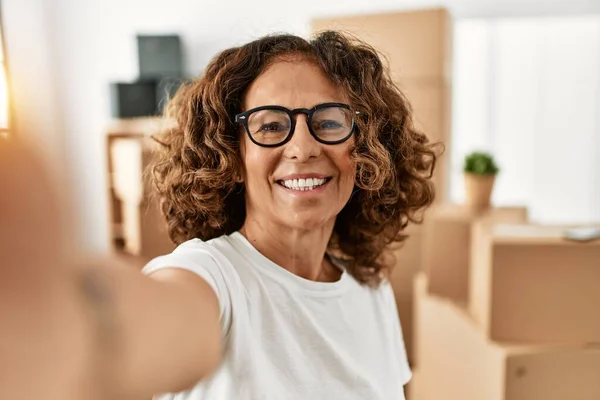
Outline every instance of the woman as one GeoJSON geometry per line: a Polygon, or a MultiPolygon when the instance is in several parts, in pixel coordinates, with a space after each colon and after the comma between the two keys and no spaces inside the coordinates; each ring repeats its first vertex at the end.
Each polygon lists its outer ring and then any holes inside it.
{"type": "Polygon", "coordinates": [[[414,130],[407,101],[394,85],[373,48],[335,32],[324,32],[310,41],[288,35],[270,36],[223,52],[212,61],[201,78],[189,84],[177,94],[167,114],[178,123],[159,140],[165,149],[154,169],[154,177],[171,238],[180,246],[172,253],[149,262],[144,271],[154,279],[189,286],[201,302],[214,308],[203,317],[213,331],[217,322],[222,335],[203,342],[206,348],[224,347],[218,370],[191,390],[167,399],[400,399],[410,375],[393,293],[387,279],[391,262],[383,257],[385,245],[405,240],[402,230],[418,211],[432,202],[434,192],[430,179],[436,155],[426,137],[414,130]]]}
{"type": "Polygon", "coordinates": [[[392,82],[376,52],[366,44],[334,32],[325,32],[308,41],[291,35],[269,36],[220,53],[208,66],[203,76],[181,89],[167,111],[177,126],[158,139],[165,149],[152,170],[171,237],[179,246],[170,254],[151,260],[142,273],[113,265],[71,269],[59,249],[68,248],[42,168],[25,153],[0,142],[0,184],[1,237],[0,302],[3,323],[0,333],[13,348],[2,352],[0,397],[75,399],[88,398],[129,399],[164,393],[163,399],[190,400],[243,399],[404,399],[403,386],[410,378],[401,329],[388,277],[393,260],[383,250],[391,243],[405,241],[404,229],[409,222],[418,222],[417,212],[432,203],[434,192],[430,178],[437,157],[432,144],[414,129],[408,103],[392,82]]]}

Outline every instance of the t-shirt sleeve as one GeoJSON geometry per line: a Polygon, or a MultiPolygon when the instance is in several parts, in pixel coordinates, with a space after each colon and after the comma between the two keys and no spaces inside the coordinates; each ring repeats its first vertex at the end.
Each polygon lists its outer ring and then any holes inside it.
{"type": "Polygon", "coordinates": [[[390,317],[393,321],[391,325],[392,333],[392,337],[396,339],[395,348],[397,353],[400,371],[401,371],[401,382],[402,386],[406,385],[412,378],[412,372],[408,361],[402,328],[399,316],[395,297],[392,286],[387,280],[382,283],[385,299],[390,313],[390,317]]]}
{"type": "Polygon", "coordinates": [[[206,244],[198,239],[194,239],[184,243],[177,247],[172,253],[154,258],[143,267],[142,274],[149,275],[164,268],[178,268],[190,271],[205,280],[215,293],[219,302],[220,312],[220,318],[223,337],[227,336],[231,322],[231,303],[229,289],[223,268],[218,263],[211,253],[206,244]]]}

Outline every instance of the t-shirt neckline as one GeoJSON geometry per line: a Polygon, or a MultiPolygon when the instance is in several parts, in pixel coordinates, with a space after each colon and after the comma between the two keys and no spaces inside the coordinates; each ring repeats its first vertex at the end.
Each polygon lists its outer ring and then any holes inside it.
{"type": "Polygon", "coordinates": [[[317,294],[337,294],[349,287],[352,278],[343,266],[336,262],[336,267],[340,268],[342,272],[340,278],[334,282],[321,282],[309,280],[299,276],[291,272],[272,261],[255,248],[247,238],[238,231],[230,234],[230,238],[240,244],[238,247],[248,258],[248,259],[259,271],[267,274],[281,283],[300,290],[317,294]]]}

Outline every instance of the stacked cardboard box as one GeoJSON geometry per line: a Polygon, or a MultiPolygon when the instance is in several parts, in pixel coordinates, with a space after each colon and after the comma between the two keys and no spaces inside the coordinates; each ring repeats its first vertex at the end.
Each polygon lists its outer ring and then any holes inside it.
{"type": "MultiPolygon", "coordinates": [[[[563,238],[564,227],[539,226],[526,223],[504,223],[488,216],[478,216],[470,220],[470,234],[465,234],[464,229],[443,227],[425,240],[431,252],[446,251],[453,254],[457,251],[453,246],[460,246],[460,256],[433,255],[430,260],[429,268],[415,279],[415,351],[417,373],[410,389],[411,400],[555,400],[561,399],[600,400],[600,241],[574,242],[563,238]],[[461,291],[456,291],[457,277],[452,277],[452,268],[457,268],[461,291]],[[442,247],[443,231],[448,234],[448,243],[442,247]],[[468,254],[466,268],[457,261],[465,261],[464,251],[468,254]],[[451,236],[456,231],[467,243],[451,236]],[[449,287],[442,285],[444,279],[452,281],[449,287]],[[464,297],[464,287],[469,291],[464,297]]],[[[448,210],[436,214],[448,220],[448,210]]]]}
{"type": "Polygon", "coordinates": [[[520,345],[495,342],[491,340],[469,314],[467,308],[449,299],[427,294],[427,277],[423,274],[415,279],[415,301],[416,351],[419,361],[418,372],[411,388],[411,400],[594,400],[600,399],[600,348],[573,345],[567,346],[520,345]]]}

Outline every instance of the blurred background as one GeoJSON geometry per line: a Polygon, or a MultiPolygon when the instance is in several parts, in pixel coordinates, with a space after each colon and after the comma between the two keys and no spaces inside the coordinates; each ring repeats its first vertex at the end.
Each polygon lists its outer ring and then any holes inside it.
{"type": "Polygon", "coordinates": [[[407,348],[415,374],[410,390],[411,399],[600,399],[600,243],[594,239],[600,220],[600,2],[593,0],[469,0],[423,1],[384,0],[306,1],[295,5],[271,0],[244,1],[144,0],[2,0],[1,5],[2,37],[0,83],[0,136],[19,135],[34,143],[56,176],[56,184],[68,188],[63,198],[76,220],[72,227],[74,249],[99,254],[118,253],[141,266],[147,259],[172,249],[143,172],[152,155],[152,142],[147,139],[163,125],[156,116],[167,98],[181,82],[198,75],[217,52],[269,33],[286,32],[306,36],[323,29],[344,29],[371,43],[387,58],[393,78],[412,103],[418,128],[447,146],[435,177],[439,192],[436,205],[426,213],[424,226],[410,227],[411,239],[398,252],[394,283],[407,348]]]}

